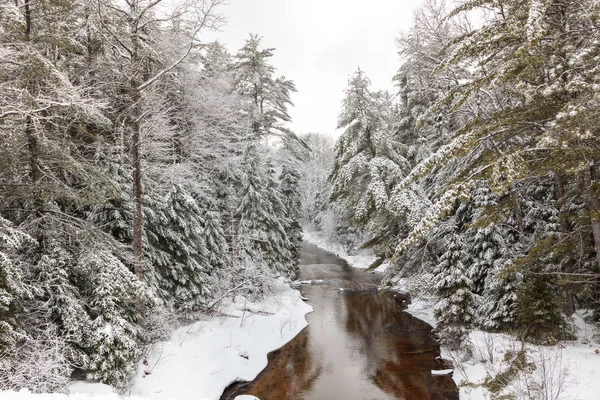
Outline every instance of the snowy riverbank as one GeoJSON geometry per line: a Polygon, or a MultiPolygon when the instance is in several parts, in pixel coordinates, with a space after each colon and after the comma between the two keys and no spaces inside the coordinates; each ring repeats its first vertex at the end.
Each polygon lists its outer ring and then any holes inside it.
{"type": "MultiPolygon", "coordinates": [[[[368,268],[377,258],[371,249],[361,250],[356,255],[349,255],[340,244],[331,242],[321,237],[314,232],[304,230],[303,235],[303,240],[316,245],[325,250],[335,254],[346,261],[352,267],[364,269],[368,268]]],[[[377,272],[384,272],[388,265],[388,263],[384,263],[374,270],[377,272]]]]}
{"type": "MultiPolygon", "coordinates": [[[[477,330],[470,333],[469,337],[472,356],[466,360],[442,347],[442,356],[453,361],[455,368],[453,377],[460,389],[460,400],[487,400],[492,398],[489,388],[494,386],[492,378],[508,370],[510,363],[522,348],[525,350],[525,360],[531,367],[526,369],[527,373],[519,372],[517,379],[511,380],[501,392],[494,393],[497,398],[500,394],[511,395],[517,400],[539,399],[544,400],[600,400],[598,385],[600,378],[600,355],[595,351],[600,351],[600,345],[592,338],[597,331],[593,325],[584,323],[582,312],[578,311],[572,318],[578,339],[573,341],[565,341],[553,346],[539,346],[528,343],[524,345],[515,338],[504,334],[483,332],[477,330]]],[[[409,307],[407,311],[419,318],[435,326],[436,322],[433,316],[433,301],[415,300],[409,307]]],[[[506,383],[499,379],[497,383],[506,383]]]]}
{"type": "MultiPolygon", "coordinates": [[[[600,399],[600,390],[597,385],[600,380],[600,346],[597,341],[599,336],[598,329],[591,325],[585,323],[582,312],[577,312],[572,319],[578,339],[574,341],[562,342],[554,346],[538,346],[530,344],[524,344],[527,363],[535,367],[530,368],[527,373],[520,372],[518,378],[510,381],[502,391],[495,393],[496,398],[501,394],[512,395],[515,400],[596,400],[600,399]]],[[[442,348],[443,357],[452,360],[455,366],[453,378],[459,387],[461,400],[488,400],[493,398],[489,390],[491,378],[503,373],[509,368],[510,355],[515,355],[522,349],[522,343],[515,338],[505,334],[489,333],[477,330],[472,332],[469,337],[472,356],[466,359],[461,359],[461,355],[450,352],[448,349],[442,348]]],[[[375,256],[367,250],[360,251],[358,255],[349,256],[340,245],[328,242],[311,232],[304,234],[304,239],[343,258],[352,266],[358,268],[366,268],[375,260],[375,256]]],[[[434,316],[434,299],[421,299],[415,298],[406,311],[435,327],[436,323],[434,316]]],[[[385,265],[377,270],[385,270],[385,265]]]]}
{"type": "Polygon", "coordinates": [[[175,330],[168,341],[158,343],[152,347],[148,357],[148,365],[140,364],[137,374],[125,395],[116,396],[112,387],[98,383],[76,382],[70,386],[71,395],[32,395],[25,391],[0,393],[3,400],[108,400],[116,400],[122,398],[158,400],[217,400],[227,386],[237,380],[251,381],[267,364],[267,354],[283,345],[297,335],[307,324],[305,315],[313,309],[301,300],[300,292],[291,288],[281,280],[276,286],[274,293],[263,301],[252,303],[239,296],[232,302],[223,305],[219,310],[219,315],[175,330]]]}

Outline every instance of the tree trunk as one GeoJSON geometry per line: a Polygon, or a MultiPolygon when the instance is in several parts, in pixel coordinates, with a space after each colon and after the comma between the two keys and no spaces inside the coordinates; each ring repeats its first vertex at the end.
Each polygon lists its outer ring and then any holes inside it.
{"type": "Polygon", "coordinates": [[[232,292],[232,298],[236,299],[235,298],[235,288],[237,284],[236,267],[236,252],[235,222],[235,218],[233,212],[231,214],[231,253],[232,251],[231,258],[231,282],[233,291],[232,292]]]}
{"type": "Polygon", "coordinates": [[[519,232],[523,233],[524,229],[522,211],[519,200],[516,186],[513,181],[511,184],[511,197],[513,202],[515,218],[519,232]]]}
{"type": "Polygon", "coordinates": [[[39,156],[39,145],[32,118],[30,115],[27,115],[25,119],[25,135],[27,139],[27,143],[29,155],[30,175],[31,182],[33,187],[37,184],[40,179],[39,156]]]}
{"type": "Polygon", "coordinates": [[[590,184],[588,187],[588,208],[594,244],[594,249],[596,253],[597,267],[596,271],[597,275],[595,280],[596,282],[595,288],[596,298],[598,301],[598,291],[600,287],[600,200],[599,196],[600,192],[600,182],[598,182],[596,167],[594,162],[589,162],[590,184]]]}
{"type": "MultiPolygon", "coordinates": [[[[28,114],[25,119],[25,135],[27,139],[28,150],[29,152],[30,178],[34,187],[39,179],[40,169],[39,171],[38,163],[39,151],[37,138],[35,134],[35,130],[32,117],[28,114]]],[[[25,0],[24,6],[25,20],[25,32],[26,40],[29,41],[31,32],[31,19],[30,0],[25,0]]]]}
{"type": "MultiPolygon", "coordinates": [[[[132,18],[130,27],[131,31],[131,64],[132,68],[130,81],[131,99],[131,109],[130,113],[132,140],[131,144],[133,192],[134,202],[133,229],[133,240],[132,247],[134,259],[134,269],[137,276],[140,281],[144,281],[143,270],[143,245],[142,241],[143,231],[142,201],[143,197],[141,158],[141,144],[140,140],[141,128],[141,123],[140,119],[141,115],[141,95],[139,87],[141,83],[140,72],[141,70],[139,49],[140,45],[136,18],[132,18]]],[[[130,3],[132,16],[137,16],[137,0],[130,3]]]]}
{"type": "Polygon", "coordinates": [[[594,243],[594,247],[596,254],[596,258],[599,269],[600,267],[600,201],[599,194],[600,190],[595,164],[594,162],[590,162],[589,166],[590,178],[590,183],[588,191],[588,207],[594,243]]]}
{"type": "MultiPolygon", "coordinates": [[[[556,197],[558,204],[560,225],[561,239],[566,245],[570,246],[570,239],[571,229],[567,218],[564,212],[565,194],[564,180],[562,174],[559,172],[555,172],[555,185],[556,197]]],[[[565,301],[564,308],[566,315],[571,316],[575,311],[574,295],[568,281],[565,287],[565,301]]],[[[563,271],[565,274],[564,280],[570,279],[571,274],[574,270],[572,258],[567,254],[567,259],[562,263],[563,271]]]]}
{"type": "Polygon", "coordinates": [[[30,0],[25,0],[24,5],[25,20],[26,26],[25,25],[26,30],[25,32],[27,41],[31,40],[30,39],[32,23],[31,17],[30,0]]]}
{"type": "Polygon", "coordinates": [[[133,190],[135,209],[134,207],[133,228],[133,244],[134,264],[135,272],[139,280],[143,282],[143,248],[142,244],[143,228],[142,203],[143,199],[142,172],[141,163],[140,124],[139,117],[140,113],[139,106],[139,93],[134,88],[134,104],[132,108],[132,144],[133,190]]]}

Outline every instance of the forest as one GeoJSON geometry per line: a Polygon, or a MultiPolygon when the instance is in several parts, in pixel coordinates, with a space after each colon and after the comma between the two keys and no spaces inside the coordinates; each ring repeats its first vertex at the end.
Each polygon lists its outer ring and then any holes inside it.
{"type": "Polygon", "coordinates": [[[125,385],[134,373],[144,345],[166,337],[171,324],[178,320],[192,321],[230,291],[256,296],[267,294],[273,277],[295,275],[300,234],[299,174],[292,165],[291,149],[305,149],[300,140],[284,126],[294,82],[276,75],[270,62],[274,49],[262,47],[261,38],[252,34],[236,55],[230,55],[220,43],[201,44],[198,33],[221,25],[220,0],[184,1],[172,10],[160,9],[161,1],[26,1],[2,2],[0,13],[1,54],[0,61],[0,190],[0,389],[27,387],[37,391],[63,391],[74,373],[119,387],[125,385]],[[266,146],[271,138],[279,138],[279,147],[266,146]],[[42,373],[30,366],[33,362],[45,365],[42,373]]]}
{"type": "Polygon", "coordinates": [[[304,205],[309,225],[326,235],[345,244],[349,251],[372,246],[379,257],[373,267],[390,260],[385,279],[387,285],[407,287],[410,292],[437,296],[435,311],[440,342],[451,348],[460,349],[471,329],[511,333],[524,340],[548,344],[573,336],[569,319],[577,308],[589,310],[589,321],[598,321],[600,306],[600,185],[598,178],[600,95],[600,4],[596,1],[462,1],[452,9],[445,1],[428,0],[416,11],[413,26],[397,38],[401,64],[394,78],[395,91],[374,91],[364,70],[357,70],[349,81],[338,123],[343,132],[337,143],[320,146],[329,163],[313,159],[312,166],[325,172],[308,184],[317,201],[304,205]]]}
{"type": "Polygon", "coordinates": [[[198,320],[226,297],[240,292],[252,299],[268,296],[276,278],[295,279],[304,227],[354,253],[369,248],[378,256],[373,268],[387,262],[384,285],[435,298],[438,342],[450,349],[463,350],[471,329],[505,333],[541,345],[575,337],[571,317],[576,310],[586,310],[589,323],[599,323],[600,307],[600,3],[596,0],[424,0],[415,13],[413,25],[398,35],[398,69],[387,90],[375,90],[361,68],[350,75],[338,119],[339,138],[335,142],[330,132],[294,133],[289,112],[296,87],[294,81],[279,74],[271,59],[275,52],[261,36],[252,34],[234,55],[221,42],[202,42],[203,32],[223,27],[222,0],[21,0],[0,1],[0,389],[28,388],[36,392],[62,392],[75,376],[124,388],[134,374],[146,346],[168,337],[173,327],[198,320]]]}

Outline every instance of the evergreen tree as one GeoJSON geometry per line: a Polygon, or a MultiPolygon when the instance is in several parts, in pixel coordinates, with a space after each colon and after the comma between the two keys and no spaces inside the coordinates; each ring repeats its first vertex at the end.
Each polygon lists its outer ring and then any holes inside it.
{"type": "Polygon", "coordinates": [[[92,324],[92,332],[87,340],[88,361],[86,367],[87,377],[118,387],[123,387],[135,373],[141,350],[140,345],[142,334],[138,322],[139,317],[136,305],[148,300],[143,286],[132,272],[117,258],[108,251],[100,249],[94,249],[79,261],[80,267],[90,274],[89,285],[92,289],[92,299],[90,303],[90,313],[93,317],[92,324]]]}
{"type": "Polygon", "coordinates": [[[457,115],[447,107],[433,113],[427,112],[442,98],[449,89],[456,86],[458,79],[468,75],[456,65],[449,66],[448,70],[441,68],[448,59],[453,50],[452,40],[458,35],[459,21],[447,19],[446,2],[437,0],[426,0],[415,10],[413,24],[409,30],[401,34],[398,39],[399,55],[403,62],[394,78],[398,91],[400,106],[398,110],[398,122],[396,128],[396,138],[403,144],[403,153],[413,166],[428,157],[446,143],[457,126],[457,115]]]}
{"type": "Polygon", "coordinates": [[[244,246],[238,251],[244,254],[244,263],[253,260],[259,265],[263,263],[272,274],[290,277],[295,276],[297,263],[292,253],[293,245],[286,231],[289,221],[286,215],[287,211],[282,201],[282,196],[274,177],[272,167],[267,166],[267,170],[261,163],[258,151],[258,144],[251,139],[247,144],[244,154],[244,173],[242,177],[242,185],[239,192],[240,203],[238,208],[239,222],[237,237],[244,246]]]}
{"type": "Polygon", "coordinates": [[[235,73],[235,84],[238,91],[241,95],[248,99],[248,111],[251,115],[252,131],[256,137],[267,137],[271,135],[296,137],[283,123],[291,121],[287,107],[292,104],[290,94],[296,91],[294,82],[283,77],[275,77],[275,67],[269,63],[269,59],[273,56],[275,48],[262,48],[261,42],[262,38],[256,35],[251,35],[238,53],[234,67],[235,73]]]}
{"type": "Polygon", "coordinates": [[[223,44],[218,41],[215,41],[210,43],[206,46],[205,53],[202,57],[202,63],[205,73],[210,77],[214,77],[222,75],[229,72],[232,68],[233,64],[233,58],[229,53],[223,44]]]}
{"type": "Polygon", "coordinates": [[[282,168],[279,179],[281,192],[283,196],[283,204],[287,212],[287,216],[289,223],[286,232],[291,242],[291,256],[296,270],[301,249],[302,235],[302,228],[300,223],[301,219],[302,206],[299,188],[300,177],[300,173],[291,166],[286,164],[282,168]]]}
{"type": "Polygon", "coordinates": [[[147,222],[145,244],[147,251],[148,257],[152,264],[147,264],[146,269],[149,273],[150,282],[156,281],[157,287],[166,292],[166,300],[173,299],[175,308],[183,312],[199,311],[210,297],[210,276],[213,272],[213,266],[208,263],[208,253],[203,235],[204,221],[202,217],[202,212],[195,199],[184,189],[175,184],[164,197],[154,200],[152,196],[148,196],[148,203],[145,209],[147,222]]]}
{"type": "Polygon", "coordinates": [[[440,299],[434,308],[434,315],[438,322],[436,329],[441,343],[454,350],[464,348],[465,341],[468,335],[468,331],[471,327],[473,314],[473,299],[470,289],[471,283],[468,277],[464,261],[467,256],[461,245],[459,235],[455,232],[450,234],[447,246],[447,250],[442,256],[434,272],[436,276],[435,290],[440,299]]]}
{"type": "Polygon", "coordinates": [[[203,239],[206,243],[206,252],[207,250],[206,260],[207,264],[211,266],[212,270],[210,275],[211,283],[216,286],[221,281],[222,281],[231,274],[231,249],[218,211],[210,210],[206,212],[204,219],[204,224],[202,233],[203,239]]]}
{"type": "Polygon", "coordinates": [[[401,154],[400,150],[392,137],[393,123],[390,119],[392,104],[388,94],[380,92],[376,93],[370,92],[370,81],[360,69],[350,78],[338,122],[338,128],[346,128],[336,145],[334,164],[329,178],[332,182],[331,201],[338,201],[351,225],[362,225],[369,222],[368,231],[376,236],[369,244],[383,244],[384,254],[388,251],[387,247],[389,238],[398,234],[401,229],[398,216],[402,215],[410,223],[417,219],[424,202],[428,201],[414,184],[408,194],[392,198],[391,190],[404,176],[411,166],[401,154]]]}
{"type": "Polygon", "coordinates": [[[280,184],[276,179],[274,167],[270,160],[267,159],[265,175],[267,186],[267,199],[273,212],[273,217],[277,220],[278,224],[273,226],[276,229],[269,229],[268,234],[268,239],[272,250],[264,254],[265,260],[271,269],[283,276],[291,278],[295,276],[297,272],[297,259],[294,255],[295,243],[292,239],[291,232],[292,221],[288,210],[284,203],[285,199],[283,194],[279,189],[280,184]],[[277,229],[281,226],[281,230],[277,229]]]}
{"type": "MultiPolygon", "coordinates": [[[[18,258],[16,256],[17,252],[24,242],[30,242],[34,240],[21,231],[14,228],[10,222],[0,216],[0,353],[4,354],[3,368],[10,369],[8,365],[10,361],[18,356],[17,351],[19,342],[26,334],[19,320],[19,313],[22,312],[20,305],[20,299],[31,296],[31,290],[25,284],[23,277],[24,271],[19,266],[18,258]]],[[[0,387],[3,385],[0,377],[0,387]]]]}
{"type": "Polygon", "coordinates": [[[64,247],[57,243],[52,244],[48,252],[41,257],[34,269],[39,286],[42,292],[38,301],[42,302],[42,309],[46,312],[46,317],[57,329],[61,336],[65,338],[74,345],[72,349],[73,353],[70,359],[75,366],[83,366],[82,357],[80,353],[91,330],[91,320],[87,313],[83,295],[84,286],[77,286],[77,275],[81,274],[77,264],[72,255],[67,252],[64,247]]]}
{"type": "Polygon", "coordinates": [[[512,260],[507,260],[499,259],[494,264],[493,268],[489,271],[485,283],[484,292],[477,309],[478,325],[487,330],[496,331],[507,331],[513,329],[517,322],[516,316],[517,300],[517,290],[521,286],[512,260]]]}
{"type": "Polygon", "coordinates": [[[466,247],[470,255],[468,271],[468,275],[472,283],[472,292],[478,295],[483,294],[486,280],[489,273],[497,263],[503,263],[502,256],[502,249],[506,248],[506,243],[503,238],[504,233],[496,223],[489,220],[488,213],[495,208],[497,204],[491,191],[484,187],[477,187],[471,202],[472,206],[471,226],[466,229],[465,234],[466,247]]]}

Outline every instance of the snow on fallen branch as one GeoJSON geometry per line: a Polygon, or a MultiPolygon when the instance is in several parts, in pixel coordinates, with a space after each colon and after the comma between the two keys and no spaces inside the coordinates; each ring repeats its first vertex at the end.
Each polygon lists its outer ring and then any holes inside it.
{"type": "Polygon", "coordinates": [[[252,279],[247,279],[249,280],[244,281],[239,284],[228,290],[218,298],[212,302],[212,303],[202,310],[204,312],[208,312],[212,310],[217,304],[227,297],[232,293],[234,293],[239,290],[251,288],[244,285],[248,285],[247,284],[252,282],[252,279]]]}

